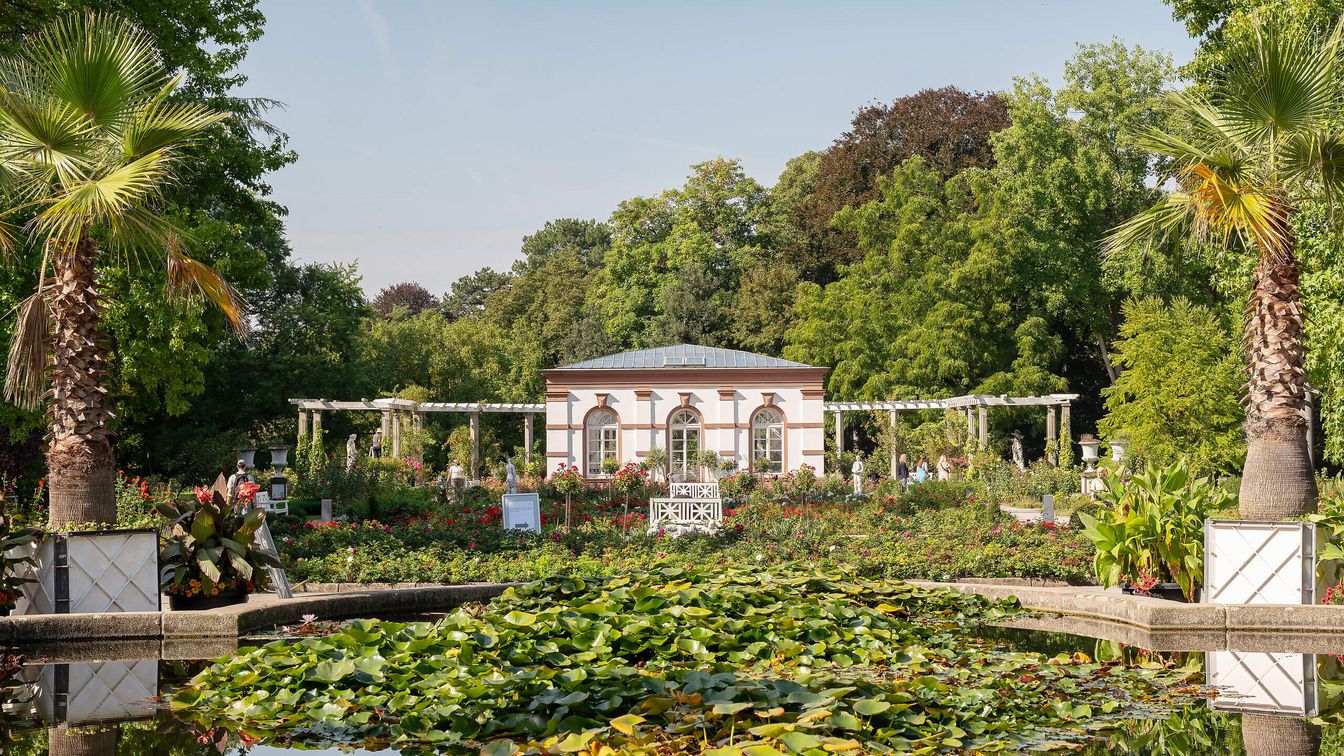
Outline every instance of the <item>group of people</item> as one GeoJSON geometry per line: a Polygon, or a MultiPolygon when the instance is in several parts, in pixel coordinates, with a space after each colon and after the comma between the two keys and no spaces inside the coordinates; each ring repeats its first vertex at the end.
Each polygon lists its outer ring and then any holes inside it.
{"type": "MultiPolygon", "coordinates": [[[[927,457],[921,454],[912,472],[909,463],[908,456],[903,453],[899,456],[896,473],[898,478],[903,486],[907,486],[911,483],[922,483],[929,479],[930,472],[927,457]]],[[[952,479],[953,466],[946,455],[940,455],[936,464],[936,473],[938,481],[948,481],[952,479]]]]}

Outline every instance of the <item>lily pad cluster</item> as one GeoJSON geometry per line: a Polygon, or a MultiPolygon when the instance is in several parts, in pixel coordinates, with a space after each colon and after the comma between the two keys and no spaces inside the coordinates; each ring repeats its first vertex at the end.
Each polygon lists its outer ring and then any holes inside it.
{"type": "Polygon", "coordinates": [[[462,609],[433,624],[356,620],[340,633],[244,650],[205,669],[171,698],[178,715],[270,742],[394,744],[404,752],[560,753],[681,752],[735,753],[934,752],[951,749],[998,750],[1068,742],[1129,716],[1187,702],[1198,691],[1182,687],[1190,671],[1007,651],[974,639],[967,631],[1021,612],[1015,603],[795,566],[765,571],[733,569],[665,570],[594,580],[555,578],[510,590],[484,609],[462,609]]]}

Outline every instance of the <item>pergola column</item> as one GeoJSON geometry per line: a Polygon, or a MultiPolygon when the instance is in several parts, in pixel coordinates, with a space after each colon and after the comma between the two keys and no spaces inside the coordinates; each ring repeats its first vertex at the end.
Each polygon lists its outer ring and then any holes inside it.
{"type": "Polygon", "coordinates": [[[988,447],[988,407],[982,404],[978,408],[978,445],[980,449],[984,449],[988,447]]]}
{"type": "Polygon", "coordinates": [[[841,456],[844,451],[844,419],[842,410],[836,410],[835,415],[836,451],[836,460],[837,472],[843,473],[843,471],[838,469],[842,466],[840,460],[841,456]]]}
{"type": "Polygon", "coordinates": [[[1046,458],[1050,465],[1058,465],[1058,456],[1056,418],[1055,407],[1052,405],[1046,405],[1046,458]]]}
{"type": "Polygon", "coordinates": [[[1058,434],[1062,442],[1056,444],[1056,452],[1057,456],[1061,445],[1068,445],[1071,451],[1072,442],[1071,423],[1071,405],[1067,402],[1060,405],[1060,418],[1058,434]]]}
{"type": "Polygon", "coordinates": [[[387,409],[381,410],[380,429],[383,435],[383,444],[390,446],[391,442],[392,427],[391,420],[391,411],[387,409]]]}
{"type": "Polygon", "coordinates": [[[966,441],[968,448],[975,439],[977,434],[976,431],[973,408],[967,407],[964,411],[966,423],[967,441],[966,441]]]}
{"type": "Polygon", "coordinates": [[[529,464],[531,460],[533,443],[534,429],[534,415],[530,412],[524,414],[524,460],[525,464],[529,464]]]}
{"type": "Polygon", "coordinates": [[[300,408],[298,414],[298,429],[297,436],[300,444],[306,443],[309,432],[309,411],[305,409],[300,408]]]}
{"type": "Polygon", "coordinates": [[[323,440],[322,421],[322,410],[312,410],[311,438],[312,440],[319,443],[323,440]]]}
{"type": "Polygon", "coordinates": [[[402,413],[397,409],[393,408],[391,415],[392,425],[391,450],[391,454],[394,459],[401,459],[401,433],[403,421],[402,413]]]}
{"type": "Polygon", "coordinates": [[[472,448],[471,455],[471,467],[470,469],[473,481],[480,481],[480,424],[481,416],[479,411],[470,413],[470,428],[472,448]]]}
{"type": "Polygon", "coordinates": [[[894,443],[898,424],[898,416],[899,412],[896,410],[889,410],[889,426],[893,442],[890,454],[890,477],[894,479],[897,475],[897,469],[899,456],[894,443]]]}

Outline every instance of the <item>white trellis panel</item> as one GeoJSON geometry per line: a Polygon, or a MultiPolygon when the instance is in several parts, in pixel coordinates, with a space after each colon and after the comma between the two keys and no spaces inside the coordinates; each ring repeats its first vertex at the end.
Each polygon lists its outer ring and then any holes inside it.
{"type": "Polygon", "coordinates": [[[1206,683],[1220,689],[1220,695],[1210,701],[1211,708],[1218,710],[1311,717],[1318,715],[1319,705],[1316,657],[1310,654],[1217,651],[1206,654],[1206,683]]]}
{"type": "Polygon", "coordinates": [[[134,660],[93,663],[51,664],[44,666],[36,684],[37,713],[47,722],[77,725],[147,718],[154,715],[157,706],[152,699],[158,695],[158,660],[134,660]]]}
{"type": "Polygon", "coordinates": [[[670,498],[651,499],[649,512],[650,528],[654,529],[672,525],[700,530],[713,530],[722,524],[722,508],[719,485],[715,483],[695,483],[675,482],[670,485],[670,498]]]}
{"type": "Polygon", "coordinates": [[[719,483],[699,483],[675,482],[670,484],[670,498],[677,500],[687,499],[694,500],[721,500],[719,483]]]}
{"type": "Polygon", "coordinates": [[[36,581],[23,586],[23,597],[17,600],[14,614],[85,613],[155,611],[160,610],[160,593],[157,532],[150,530],[76,533],[47,537],[38,544],[35,554],[37,566],[25,565],[21,574],[36,581]]]}
{"type": "Polygon", "coordinates": [[[650,503],[650,527],[660,527],[668,524],[712,528],[722,523],[722,511],[721,500],[653,499],[650,503]]]}
{"type": "Polygon", "coordinates": [[[1312,604],[1318,600],[1315,561],[1319,546],[1316,529],[1312,523],[1207,520],[1205,524],[1205,572],[1203,602],[1240,605],[1253,604],[1312,604]]]}

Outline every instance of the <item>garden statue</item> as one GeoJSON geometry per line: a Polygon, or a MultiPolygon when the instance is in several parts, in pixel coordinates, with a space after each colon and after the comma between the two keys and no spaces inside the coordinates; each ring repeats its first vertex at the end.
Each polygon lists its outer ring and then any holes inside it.
{"type": "Polygon", "coordinates": [[[1020,470],[1025,470],[1025,461],[1022,443],[1022,436],[1020,431],[1014,431],[1012,435],[1011,452],[1013,464],[1020,470]]]}
{"type": "Polygon", "coordinates": [[[348,436],[346,447],[346,468],[347,472],[354,468],[356,457],[357,434],[352,434],[348,436]]]}
{"type": "Polygon", "coordinates": [[[370,458],[377,459],[381,457],[382,447],[383,433],[381,429],[377,429],[373,434],[370,452],[370,458]]]}
{"type": "Polygon", "coordinates": [[[863,492],[863,480],[864,466],[861,456],[856,454],[854,463],[851,469],[852,477],[853,489],[854,495],[861,495],[863,492]]]}
{"type": "Polygon", "coordinates": [[[517,493],[517,473],[511,457],[506,460],[506,475],[505,477],[507,489],[507,493],[517,493]]]}

